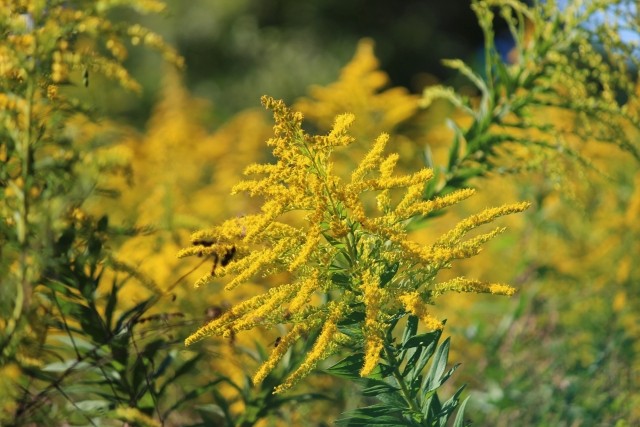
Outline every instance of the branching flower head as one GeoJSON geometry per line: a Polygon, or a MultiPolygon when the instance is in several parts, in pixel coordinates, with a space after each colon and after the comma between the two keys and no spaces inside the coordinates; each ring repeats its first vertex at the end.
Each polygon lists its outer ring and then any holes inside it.
{"type": "Polygon", "coordinates": [[[178,256],[207,255],[214,259],[214,269],[197,281],[196,286],[207,284],[219,276],[233,276],[225,288],[230,289],[256,276],[288,272],[292,280],[237,305],[218,318],[202,327],[185,341],[189,344],[211,335],[228,335],[258,326],[273,327],[279,324],[292,324],[291,328],[254,377],[254,382],[262,381],[294,343],[308,332],[320,330],[314,346],[304,362],[276,391],[285,390],[307,374],[320,362],[346,345],[363,347],[367,358],[360,374],[367,375],[376,366],[387,327],[394,317],[410,313],[417,315],[432,329],[442,325],[429,314],[428,306],[446,290],[512,294],[513,288],[463,279],[437,285],[434,278],[439,270],[450,267],[452,260],[473,256],[479,252],[482,244],[504,230],[500,228],[465,239],[470,231],[498,217],[527,209],[528,203],[519,203],[486,210],[464,220],[432,244],[424,246],[410,239],[407,225],[416,217],[424,216],[470,197],[474,190],[464,189],[430,200],[423,200],[424,184],[434,176],[429,168],[405,175],[394,175],[397,154],[384,155],[389,136],[381,134],[350,176],[338,176],[334,171],[331,152],[343,149],[354,141],[347,131],[355,118],[350,114],[339,115],[328,135],[314,136],[303,131],[301,114],[290,110],[282,101],[263,96],[263,104],[275,113],[274,137],[269,140],[276,162],[249,166],[245,173],[261,177],[239,183],[233,191],[264,197],[261,213],[231,219],[216,227],[194,233],[191,246],[182,250],[178,256]],[[344,333],[347,326],[360,328],[363,339],[344,333]]]}

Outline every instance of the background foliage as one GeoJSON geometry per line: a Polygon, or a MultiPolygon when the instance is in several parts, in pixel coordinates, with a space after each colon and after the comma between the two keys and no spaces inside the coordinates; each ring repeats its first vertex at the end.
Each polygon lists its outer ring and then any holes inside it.
{"type": "MultiPolygon", "coordinates": [[[[443,278],[467,275],[517,285],[519,292],[509,300],[464,294],[444,295],[436,309],[451,334],[450,359],[461,363],[443,395],[455,395],[461,384],[469,397],[465,415],[477,425],[635,425],[640,421],[640,171],[623,138],[604,145],[592,116],[576,117],[590,97],[610,108],[605,126],[624,110],[637,115],[638,86],[607,87],[588,60],[596,56],[598,45],[580,42],[580,27],[566,22],[545,34],[528,16],[513,14],[523,41],[535,45],[517,45],[509,35],[509,18],[494,17],[495,50],[484,44],[482,27],[465,2],[323,2],[315,6],[294,1],[168,1],[166,10],[141,0],[139,9],[115,7],[106,12],[90,9],[108,22],[142,23],[162,34],[184,57],[184,74],[147,47],[132,44],[128,33],[123,42],[130,54],[119,59],[141,85],[140,96],[116,87],[106,71],[92,68],[86,77],[86,62],[70,63],[69,79],[59,86],[64,99],[47,96],[47,85],[56,83],[52,67],[59,44],[41,45],[43,61],[29,65],[29,54],[19,58],[25,65],[39,67],[44,82],[34,82],[46,143],[33,167],[34,181],[20,180],[21,166],[11,157],[12,123],[20,123],[10,104],[2,103],[2,368],[0,373],[0,424],[28,425],[327,425],[363,406],[380,404],[373,397],[376,384],[363,384],[361,389],[338,376],[313,375],[289,395],[272,396],[273,387],[293,371],[311,344],[301,342],[259,388],[250,386],[250,378],[283,332],[257,330],[227,340],[209,340],[184,349],[183,339],[232,305],[277,283],[277,278],[224,292],[216,283],[196,293],[190,283],[211,269],[211,260],[195,259],[193,262],[176,260],[177,250],[187,245],[190,232],[258,209],[253,200],[227,196],[247,164],[270,161],[264,143],[270,137],[272,122],[258,107],[259,96],[265,93],[290,103],[305,115],[305,126],[320,133],[328,131],[336,114],[351,112],[358,118],[351,130],[359,141],[370,142],[381,132],[389,132],[403,170],[415,171],[426,163],[441,171],[439,184],[428,191],[444,194],[452,189],[469,184],[478,188],[478,195],[417,232],[426,243],[460,219],[487,206],[527,199],[535,204],[526,215],[505,219],[510,231],[491,243],[480,256],[443,273],[443,278]],[[16,276],[21,251],[27,247],[14,231],[15,188],[31,187],[32,211],[28,254],[38,253],[28,273],[34,297],[14,325],[16,276]],[[549,86],[575,103],[562,105],[542,93],[535,104],[526,98],[536,86],[525,78],[556,67],[576,81],[548,79],[549,86]],[[520,124],[509,129],[510,141],[519,138],[552,144],[551,149],[522,149],[496,139],[494,152],[469,143],[506,132],[498,124],[520,124]],[[448,101],[428,96],[429,108],[421,108],[419,91],[445,82],[463,96],[448,101]],[[549,50],[563,54],[570,63],[540,70],[526,68],[541,63],[549,50]],[[491,73],[508,72],[490,89],[491,99],[466,74],[493,83],[491,73]],[[460,73],[443,65],[441,59],[462,58],[473,67],[460,73]],[[535,106],[511,121],[523,99],[535,106]],[[501,69],[499,59],[519,66],[501,69]],[[139,14],[146,7],[160,15],[139,14]]],[[[3,35],[14,35],[28,27],[18,28],[8,20],[31,11],[30,2],[5,2],[14,13],[3,15],[3,35]]],[[[5,73],[1,76],[3,96],[29,94],[25,81],[5,73]]],[[[91,33],[78,46],[106,46],[107,34],[91,33]]],[[[438,362],[412,375],[421,381],[440,368],[438,362]]],[[[627,123],[619,131],[633,141],[636,123],[627,123]]],[[[633,52],[629,56],[628,75],[636,76],[633,52]]],[[[81,11],[91,2],[72,2],[81,11]]],[[[606,8],[606,2],[593,2],[594,7],[606,8]]]]}

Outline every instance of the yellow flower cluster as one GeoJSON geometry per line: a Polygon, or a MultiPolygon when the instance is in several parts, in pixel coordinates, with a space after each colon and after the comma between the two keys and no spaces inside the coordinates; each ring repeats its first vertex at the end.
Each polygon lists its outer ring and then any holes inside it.
{"type": "Polygon", "coordinates": [[[332,127],[334,118],[345,111],[349,111],[358,117],[358,126],[353,133],[359,138],[366,138],[373,137],[384,131],[391,132],[401,123],[410,118],[418,110],[418,98],[414,95],[409,94],[405,88],[397,87],[387,88],[390,83],[389,76],[378,68],[379,62],[374,53],[374,42],[370,39],[362,39],[358,44],[356,52],[353,58],[341,71],[339,80],[325,87],[315,86],[310,89],[310,97],[300,99],[293,107],[304,114],[306,118],[312,121],[324,130],[332,127]]]}
{"type": "Polygon", "coordinates": [[[404,313],[418,314],[431,327],[440,327],[438,321],[428,316],[427,305],[444,290],[459,290],[508,294],[513,290],[474,281],[435,285],[435,275],[440,269],[449,267],[451,260],[477,255],[482,244],[499,233],[500,229],[464,240],[468,232],[501,216],[522,211],[528,207],[528,203],[518,203],[485,210],[464,220],[429,246],[423,246],[410,239],[407,226],[413,219],[454,204],[472,195],[472,190],[461,190],[430,200],[423,200],[423,185],[434,176],[431,170],[423,169],[411,174],[397,176],[393,173],[398,154],[384,155],[389,135],[381,134],[356,168],[347,177],[336,174],[331,156],[334,151],[344,149],[355,140],[347,133],[355,118],[352,114],[339,115],[328,135],[309,135],[302,128],[302,114],[291,110],[281,101],[263,96],[262,103],[275,113],[274,137],[269,140],[276,163],[249,166],[245,172],[262,177],[241,182],[234,187],[233,193],[244,192],[265,199],[260,213],[231,219],[216,227],[194,233],[191,246],[180,251],[178,256],[212,256],[215,268],[196,282],[196,286],[204,285],[221,276],[233,275],[227,290],[258,276],[286,272],[292,276],[290,283],[277,286],[236,306],[198,330],[186,340],[187,346],[209,335],[229,335],[258,326],[272,327],[284,323],[293,324],[291,332],[282,338],[269,359],[253,378],[260,382],[301,335],[323,326],[314,346],[302,364],[276,391],[284,391],[307,374],[323,359],[344,345],[363,345],[366,357],[361,374],[368,375],[377,364],[386,329],[392,316],[404,313]],[[339,331],[339,326],[354,311],[365,315],[361,326],[366,342],[356,343],[339,331]],[[323,302],[322,295],[330,295],[328,304],[323,302]],[[377,203],[369,203],[373,193],[377,203]]]}
{"type": "Polygon", "coordinates": [[[34,67],[43,67],[50,72],[40,74],[49,78],[49,83],[73,83],[72,72],[84,74],[83,83],[87,84],[88,73],[102,74],[117,81],[122,87],[136,91],[140,89],[139,85],[121,64],[127,56],[126,41],[134,45],[140,43],[159,51],[166,60],[178,66],[183,66],[183,60],[160,36],[137,24],[123,30],[111,22],[107,16],[111,9],[125,4],[143,13],[163,10],[163,2],[150,0],[140,0],[128,2],[116,1],[97,1],[94,6],[81,9],[70,7],[63,1],[44,2],[7,0],[0,2],[0,24],[9,31],[0,46],[0,77],[23,82],[28,74],[33,74],[34,67]],[[97,44],[104,44],[110,56],[101,54],[97,44]]]}
{"type": "MultiPolygon", "coordinates": [[[[85,88],[96,73],[116,80],[123,88],[136,90],[140,87],[121,64],[126,56],[125,43],[133,41],[125,26],[111,22],[112,8],[126,6],[149,12],[157,10],[160,2],[149,0],[118,1],[0,0],[0,122],[1,193],[0,216],[3,225],[2,264],[5,268],[2,280],[14,309],[0,315],[3,326],[2,358],[28,363],[32,352],[36,352],[46,340],[49,322],[35,321],[47,303],[37,295],[47,289],[41,286],[48,265],[59,264],[49,259],[68,255],[50,252],[63,230],[80,220],[80,206],[93,191],[99,172],[123,166],[114,155],[98,160],[98,149],[87,154],[81,145],[99,134],[104,137],[107,126],[93,124],[84,116],[80,92],[71,86],[85,88]],[[93,130],[102,131],[93,133],[92,138],[83,138],[93,130]]],[[[181,61],[175,51],[164,44],[159,37],[139,28],[146,38],[145,43],[159,50],[168,59],[180,66],[181,61]]]]}

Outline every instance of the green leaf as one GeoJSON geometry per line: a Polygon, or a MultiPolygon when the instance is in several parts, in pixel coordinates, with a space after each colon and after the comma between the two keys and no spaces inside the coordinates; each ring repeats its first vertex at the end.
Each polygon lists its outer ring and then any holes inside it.
{"type": "MultiPolygon", "coordinates": [[[[231,421],[231,417],[228,404],[215,389],[216,386],[224,380],[220,379],[217,379],[201,387],[199,387],[190,391],[174,402],[163,414],[163,418],[165,418],[171,413],[187,402],[194,400],[200,396],[211,390],[218,405],[199,405],[197,409],[205,411],[213,409],[215,413],[220,413],[224,414],[224,418],[231,421]],[[212,408],[211,406],[216,406],[216,408],[212,408]]],[[[227,425],[233,425],[232,423],[227,425]]]]}
{"type": "Polygon", "coordinates": [[[345,243],[339,240],[327,233],[322,233],[326,240],[333,246],[338,249],[345,249],[346,247],[345,243]]]}
{"type": "Polygon", "coordinates": [[[151,304],[155,299],[153,296],[139,303],[130,309],[121,314],[116,323],[114,330],[117,333],[121,332],[125,324],[125,323],[134,321],[144,314],[151,304]]]}
{"type": "Polygon", "coordinates": [[[422,378],[420,374],[430,359],[432,352],[430,349],[424,349],[420,348],[415,350],[413,355],[408,360],[402,375],[406,378],[409,384],[412,389],[418,388],[422,378]]]}
{"type": "Polygon", "coordinates": [[[55,362],[45,365],[42,369],[43,372],[65,372],[71,370],[79,370],[92,367],[91,363],[83,361],[79,362],[75,359],[71,359],[61,362],[55,362]]]}
{"type": "Polygon", "coordinates": [[[105,308],[105,322],[109,330],[112,326],[113,317],[116,307],[118,300],[118,291],[119,289],[117,285],[114,280],[111,291],[108,296],[105,308]]]}
{"type": "Polygon", "coordinates": [[[454,132],[454,137],[451,146],[449,150],[449,157],[448,161],[447,170],[451,171],[457,166],[459,158],[460,152],[460,142],[464,137],[462,132],[460,128],[456,124],[453,120],[447,118],[447,124],[454,132]]]}
{"type": "Polygon", "coordinates": [[[78,310],[75,314],[75,316],[80,322],[83,331],[90,336],[97,343],[103,343],[108,341],[110,337],[110,331],[106,330],[103,323],[103,320],[94,306],[88,306],[78,305],[78,310]]]}
{"type": "Polygon", "coordinates": [[[453,427],[464,427],[464,414],[467,403],[471,397],[467,397],[459,407],[457,413],[456,417],[454,421],[453,427]]]}
{"type": "Polygon", "coordinates": [[[414,426],[414,423],[407,420],[402,417],[402,412],[395,407],[384,404],[378,404],[357,409],[343,413],[343,417],[335,421],[336,426],[369,426],[373,425],[378,426],[414,426]]]}
{"type": "MultiPolygon", "coordinates": [[[[207,404],[199,405],[195,408],[198,413],[204,422],[205,423],[199,424],[191,425],[191,427],[199,427],[216,426],[220,425],[220,419],[225,419],[227,414],[225,414],[224,410],[218,405],[210,403],[212,404],[207,404]]],[[[233,425],[228,423],[225,425],[233,425]]]]}
{"type": "Polygon", "coordinates": [[[458,389],[455,394],[442,405],[441,411],[439,415],[441,425],[446,427],[448,420],[458,405],[459,403],[459,398],[461,394],[465,387],[464,385],[458,389]]]}
{"type": "Polygon", "coordinates": [[[106,400],[86,400],[82,401],[78,401],[74,402],[74,407],[82,411],[92,412],[101,411],[107,411],[111,403],[106,400]]]}
{"type": "Polygon", "coordinates": [[[457,363],[450,369],[440,377],[440,378],[436,380],[436,383],[431,386],[435,388],[439,387],[450,378],[457,369],[461,364],[457,363]]]}
{"type": "Polygon", "coordinates": [[[425,387],[422,387],[428,391],[435,390],[440,384],[440,380],[446,368],[448,357],[450,342],[450,338],[447,338],[438,348],[428,374],[425,380],[425,387]]]}
{"type": "Polygon", "coordinates": [[[397,272],[399,268],[399,263],[395,263],[387,267],[380,277],[380,286],[383,287],[394,277],[397,272]]]}
{"type": "Polygon", "coordinates": [[[199,354],[185,362],[168,378],[165,381],[158,391],[158,395],[162,396],[168,386],[176,382],[177,379],[186,374],[193,372],[195,367],[196,363],[202,358],[203,354],[199,354]]]}
{"type": "Polygon", "coordinates": [[[401,355],[403,360],[408,356],[408,360],[404,369],[402,376],[407,378],[411,385],[421,380],[418,377],[435,351],[439,339],[441,335],[441,330],[431,332],[404,338],[405,342],[403,343],[401,355]]]}
{"type": "Polygon", "coordinates": [[[112,338],[110,342],[111,343],[110,347],[113,358],[113,362],[118,363],[113,365],[115,369],[118,369],[124,372],[126,368],[128,362],[129,352],[129,344],[130,330],[128,331],[123,331],[117,335],[112,338]]]}
{"type": "Polygon", "coordinates": [[[418,335],[414,335],[409,337],[405,339],[403,338],[403,342],[402,349],[416,348],[417,347],[421,348],[428,347],[432,345],[437,344],[442,333],[442,330],[435,330],[435,331],[425,333],[418,335]]]}
{"type": "Polygon", "coordinates": [[[378,396],[382,394],[389,393],[394,393],[400,390],[399,389],[384,381],[375,379],[369,379],[367,382],[367,387],[363,389],[362,394],[366,396],[378,396]]]}
{"type": "Polygon", "coordinates": [[[76,232],[74,227],[70,226],[69,228],[65,229],[61,235],[56,242],[54,248],[54,254],[65,254],[71,249],[74,239],[75,241],[76,232]]]}
{"type": "Polygon", "coordinates": [[[53,341],[59,342],[64,346],[68,348],[73,348],[75,345],[75,349],[87,351],[95,350],[96,346],[94,344],[80,336],[74,336],[72,340],[68,335],[50,335],[48,338],[53,341]]]}
{"type": "Polygon", "coordinates": [[[405,399],[398,391],[394,393],[386,393],[378,395],[377,397],[380,402],[403,411],[404,412],[410,411],[410,410],[405,399]]]}
{"type": "MultiPolygon", "coordinates": [[[[440,182],[440,178],[442,174],[440,168],[432,168],[434,173],[433,178],[426,183],[423,193],[423,200],[429,200],[436,196],[438,186],[440,182]]],[[[435,211],[438,212],[440,211],[435,211]]]]}
{"type": "Polygon", "coordinates": [[[170,353],[165,356],[158,367],[155,372],[153,372],[152,378],[156,379],[162,375],[175,359],[175,358],[171,351],[170,353]]]}
{"type": "Polygon", "coordinates": [[[438,395],[434,391],[429,396],[423,403],[422,412],[426,418],[432,422],[432,425],[439,425],[439,415],[442,409],[438,395]]]}
{"type": "Polygon", "coordinates": [[[462,60],[456,59],[446,59],[442,61],[445,66],[458,71],[467,78],[482,92],[484,97],[490,93],[489,89],[484,81],[481,76],[477,74],[466,64],[462,60]]]}
{"type": "Polygon", "coordinates": [[[107,215],[103,215],[98,221],[96,226],[96,230],[99,232],[103,232],[107,231],[108,225],[108,217],[107,215]]]}
{"type": "Polygon", "coordinates": [[[401,344],[401,348],[398,356],[400,360],[404,360],[410,347],[406,347],[406,344],[417,332],[419,320],[417,316],[409,315],[403,333],[401,344]]]}
{"type": "Polygon", "coordinates": [[[422,152],[422,157],[423,163],[426,167],[430,169],[434,169],[434,165],[432,152],[430,146],[427,144],[424,148],[422,152]]]}
{"type": "Polygon", "coordinates": [[[361,378],[359,373],[364,363],[364,353],[356,353],[345,358],[328,368],[323,370],[327,373],[339,377],[349,379],[357,379],[361,378]]]}
{"type": "Polygon", "coordinates": [[[351,279],[349,275],[342,273],[335,273],[331,275],[331,279],[333,283],[341,287],[347,287],[351,285],[351,279]]]}

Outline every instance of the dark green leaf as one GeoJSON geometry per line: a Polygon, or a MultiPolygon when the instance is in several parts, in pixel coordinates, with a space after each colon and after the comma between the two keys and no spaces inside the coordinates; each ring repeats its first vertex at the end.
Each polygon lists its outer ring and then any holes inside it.
{"type": "Polygon", "coordinates": [[[110,337],[110,332],[105,329],[101,316],[93,306],[85,306],[79,305],[76,314],[83,331],[90,336],[97,343],[103,343],[108,341],[110,337]]]}
{"type": "Polygon", "coordinates": [[[350,276],[342,273],[335,273],[331,275],[331,279],[333,283],[341,287],[349,286],[351,284],[351,280],[350,276]]]}
{"type": "Polygon", "coordinates": [[[107,215],[103,215],[98,221],[97,223],[96,230],[99,232],[103,232],[107,231],[108,225],[108,217],[107,215]]]}
{"type": "Polygon", "coordinates": [[[366,396],[378,396],[385,393],[396,393],[399,389],[384,381],[373,379],[367,380],[367,386],[363,389],[362,394],[366,396]]]}
{"type": "Polygon", "coordinates": [[[402,348],[405,349],[417,347],[422,348],[427,347],[431,345],[437,344],[441,335],[441,330],[438,330],[430,332],[421,334],[408,337],[406,340],[403,340],[402,348]]]}
{"type": "MultiPolygon", "coordinates": [[[[218,404],[217,407],[221,410],[224,417],[229,421],[232,419],[229,411],[229,407],[226,401],[214,388],[223,380],[219,379],[214,381],[190,391],[176,401],[164,412],[163,417],[164,418],[184,404],[197,398],[210,390],[211,390],[218,404]]],[[[211,408],[204,406],[199,406],[198,409],[206,410],[211,408]]],[[[232,423],[226,425],[233,425],[232,423]]]]}
{"type": "Polygon", "coordinates": [[[387,266],[387,267],[380,277],[380,286],[383,287],[394,277],[397,272],[399,268],[399,263],[395,263],[390,266],[387,266]]]}
{"type": "Polygon", "coordinates": [[[153,374],[152,378],[157,378],[164,374],[166,370],[171,364],[175,359],[173,355],[169,352],[162,360],[160,364],[156,370],[153,374]]]}
{"type": "Polygon", "coordinates": [[[439,380],[444,372],[446,367],[448,356],[450,342],[450,338],[447,338],[438,348],[428,374],[425,379],[426,387],[422,387],[427,391],[430,391],[439,386],[434,384],[439,384],[439,380]]]}
{"type": "Polygon", "coordinates": [[[457,390],[455,394],[442,405],[442,409],[439,415],[440,420],[440,424],[444,426],[447,424],[449,418],[459,404],[459,398],[461,394],[465,387],[464,385],[457,390]]]}
{"type": "Polygon", "coordinates": [[[137,319],[144,314],[149,307],[151,303],[155,300],[155,297],[151,297],[139,303],[130,309],[121,314],[116,323],[114,330],[114,332],[119,333],[127,322],[132,322],[137,319]]]}
{"type": "Polygon", "coordinates": [[[364,353],[356,353],[345,358],[334,365],[324,370],[326,372],[332,375],[343,378],[352,379],[357,379],[361,378],[359,373],[363,365],[364,361],[364,353]]]}
{"type": "Polygon", "coordinates": [[[447,120],[447,124],[454,130],[454,136],[453,141],[449,150],[449,156],[447,168],[451,172],[457,165],[459,157],[460,151],[460,143],[463,138],[462,132],[458,126],[451,120],[447,120]]]}
{"type": "Polygon", "coordinates": [[[457,413],[456,417],[454,421],[453,427],[464,427],[464,414],[467,403],[468,402],[470,398],[468,396],[459,407],[457,413]]]}
{"type": "Polygon", "coordinates": [[[346,246],[343,242],[335,238],[329,234],[327,233],[322,233],[325,238],[330,244],[338,249],[344,249],[346,246]]]}
{"type": "Polygon", "coordinates": [[[116,307],[118,300],[118,287],[114,280],[111,291],[108,296],[105,308],[105,322],[109,330],[112,326],[113,317],[116,307]]]}
{"type": "Polygon", "coordinates": [[[337,426],[368,426],[372,425],[379,426],[413,426],[414,424],[402,417],[402,412],[395,407],[383,404],[374,405],[350,411],[344,413],[342,418],[335,421],[337,426]]]}
{"type": "Polygon", "coordinates": [[[408,411],[410,410],[406,401],[404,397],[398,392],[394,393],[386,393],[378,395],[377,397],[380,402],[386,404],[399,410],[408,411]]]}

